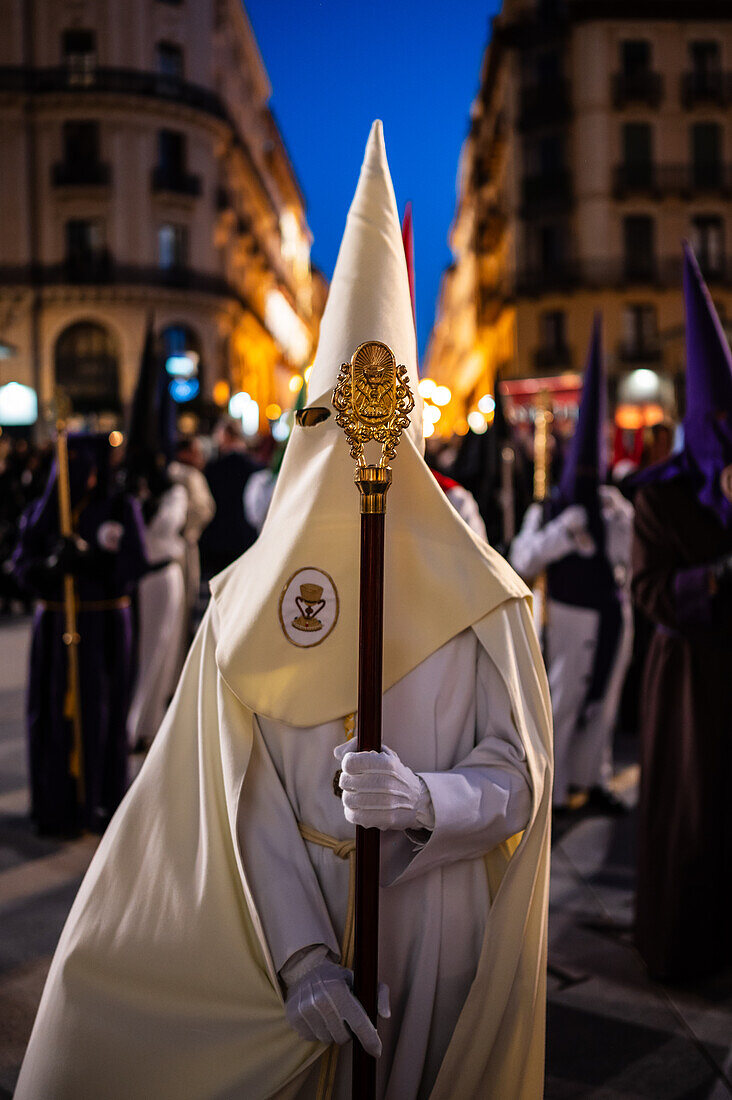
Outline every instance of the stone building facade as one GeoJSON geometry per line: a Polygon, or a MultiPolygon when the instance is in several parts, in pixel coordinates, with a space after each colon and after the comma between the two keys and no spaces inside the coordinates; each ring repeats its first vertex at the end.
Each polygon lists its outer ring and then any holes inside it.
{"type": "Polygon", "coordinates": [[[288,403],[288,382],[311,358],[325,293],[324,280],[309,267],[310,236],[302,193],[269,103],[271,87],[241,0],[3,0],[3,33],[0,37],[0,322],[0,381],[14,380],[35,387],[42,405],[59,385],[71,397],[75,411],[88,415],[121,414],[133,391],[148,318],[152,316],[168,356],[186,352],[198,368],[199,393],[189,407],[211,412],[213,394],[225,405],[227,387],[247,390],[263,410],[272,403],[288,403]]]}
{"type": "Polygon", "coordinates": [[[503,378],[537,378],[581,369],[595,309],[603,311],[607,357],[613,388],[633,394],[633,378],[652,391],[662,403],[673,404],[673,385],[683,374],[683,313],[681,293],[681,240],[690,237],[721,312],[732,318],[732,6],[726,0],[505,0],[493,26],[459,169],[459,197],[450,241],[455,260],[444,276],[426,364],[427,373],[454,389],[453,420],[471,409],[482,394],[492,390],[497,369],[503,378]]]}

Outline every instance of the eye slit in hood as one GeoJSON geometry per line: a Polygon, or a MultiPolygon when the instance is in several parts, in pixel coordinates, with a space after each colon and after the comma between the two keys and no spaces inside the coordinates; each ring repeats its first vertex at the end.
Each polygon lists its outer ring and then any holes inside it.
{"type": "Polygon", "coordinates": [[[303,428],[312,427],[326,420],[330,417],[331,413],[329,409],[325,407],[314,406],[298,410],[295,415],[296,423],[303,428]]]}

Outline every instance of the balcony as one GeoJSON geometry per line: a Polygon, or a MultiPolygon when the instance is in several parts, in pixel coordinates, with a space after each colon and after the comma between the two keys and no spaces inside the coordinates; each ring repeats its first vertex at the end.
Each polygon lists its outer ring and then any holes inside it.
{"type": "Polygon", "coordinates": [[[525,86],[521,89],[520,100],[519,129],[524,132],[534,128],[566,121],[571,114],[569,83],[563,79],[557,79],[540,84],[525,86]]]}
{"type": "Polygon", "coordinates": [[[711,194],[724,196],[732,194],[732,165],[719,162],[673,165],[660,165],[649,162],[620,164],[613,170],[613,194],[615,198],[621,200],[629,196],[641,194],[656,198],[672,195],[688,199],[694,195],[711,194]]]}
{"type": "Polygon", "coordinates": [[[152,170],[151,185],[154,193],[166,193],[195,198],[200,196],[202,188],[200,177],[187,172],[162,166],[158,166],[152,170]]]}
{"type": "Polygon", "coordinates": [[[650,70],[644,70],[634,73],[615,73],[612,78],[612,100],[615,107],[621,109],[631,103],[642,103],[654,107],[659,105],[663,95],[663,78],[661,74],[650,70]]]}
{"type": "Polygon", "coordinates": [[[518,272],[516,280],[516,289],[518,294],[531,297],[536,296],[549,292],[571,292],[580,282],[580,270],[577,264],[573,264],[565,261],[547,267],[527,265],[518,272]]]}
{"type": "Polygon", "coordinates": [[[110,252],[106,248],[96,252],[90,252],[84,255],[68,256],[61,265],[53,265],[53,269],[64,275],[58,281],[71,283],[77,285],[94,285],[108,281],[112,267],[112,260],[110,252]]]}
{"type": "MultiPolygon", "coordinates": [[[[520,267],[515,277],[516,294],[534,298],[549,293],[567,294],[578,288],[597,290],[612,289],[622,290],[631,285],[642,284],[647,287],[680,289],[682,281],[682,260],[680,255],[660,257],[641,255],[633,255],[626,258],[597,258],[580,261],[567,261],[545,268],[529,265],[520,267]]],[[[712,285],[732,286],[732,255],[715,257],[713,262],[702,254],[699,258],[704,278],[712,285]]]]}
{"type": "Polygon", "coordinates": [[[571,174],[565,170],[549,174],[545,173],[525,177],[523,181],[523,214],[528,215],[565,210],[572,204],[572,197],[571,174]]]}
{"type": "Polygon", "coordinates": [[[659,280],[658,264],[654,255],[646,253],[640,253],[626,255],[623,260],[622,271],[622,279],[625,284],[656,284],[659,280]]]}
{"type": "Polygon", "coordinates": [[[59,188],[68,187],[109,187],[111,180],[111,170],[108,164],[96,161],[60,162],[52,166],[51,178],[52,186],[59,188]]]}
{"type": "Polygon", "coordinates": [[[563,344],[561,345],[541,347],[535,350],[533,354],[533,362],[535,370],[542,371],[556,369],[563,369],[571,367],[572,363],[572,356],[570,348],[563,344]]]}
{"type": "Polygon", "coordinates": [[[657,195],[659,190],[659,167],[651,162],[644,162],[640,163],[626,163],[616,166],[613,172],[613,194],[616,199],[621,199],[629,195],[641,194],[652,195],[657,195]]]}
{"type": "Polygon", "coordinates": [[[662,357],[660,341],[656,339],[651,341],[635,340],[623,340],[618,343],[617,356],[619,361],[626,364],[651,364],[660,362],[662,357]]]}
{"type": "Polygon", "coordinates": [[[681,98],[682,106],[686,109],[692,109],[698,104],[725,107],[732,101],[732,73],[720,70],[714,71],[691,71],[683,74],[681,82],[681,98]]]}
{"type": "Polygon", "coordinates": [[[34,69],[21,66],[0,66],[0,91],[15,92],[46,93],[68,92],[79,96],[89,92],[141,96],[167,100],[211,114],[223,120],[227,119],[226,109],[218,95],[213,91],[180,78],[154,72],[106,67],[84,68],[84,80],[80,82],[78,67],[73,64],[34,69]]]}
{"type": "Polygon", "coordinates": [[[185,267],[163,268],[159,267],[117,263],[108,251],[104,250],[96,254],[74,257],[57,264],[11,265],[0,265],[0,285],[28,285],[39,286],[78,285],[163,287],[184,291],[191,291],[239,301],[252,308],[222,276],[185,267]]]}

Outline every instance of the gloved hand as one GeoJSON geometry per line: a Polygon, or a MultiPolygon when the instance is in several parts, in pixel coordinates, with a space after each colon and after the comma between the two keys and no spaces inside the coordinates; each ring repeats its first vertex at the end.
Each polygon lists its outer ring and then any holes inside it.
{"type": "MultiPolygon", "coordinates": [[[[351,971],[329,961],[322,961],[288,984],[285,1011],[288,1022],[306,1041],[345,1044],[351,1037],[350,1030],[368,1054],[377,1059],[381,1055],[382,1045],[377,1032],[363,1007],[352,992],[353,975],[351,971]]],[[[378,1013],[383,1019],[390,1016],[388,987],[380,983],[378,998],[378,1013]]],[[[283,967],[283,977],[287,973],[283,967]]]]}
{"type": "Polygon", "coordinates": [[[592,557],[596,551],[596,545],[588,530],[588,519],[586,509],[581,505],[569,505],[557,518],[554,522],[561,525],[571,543],[571,552],[575,552],[584,557],[592,557]]]}
{"type": "Polygon", "coordinates": [[[107,552],[118,553],[124,533],[124,528],[122,524],[113,520],[109,520],[100,525],[97,531],[97,541],[100,547],[107,552]]]}
{"type": "Polygon", "coordinates": [[[396,753],[385,745],[380,752],[353,752],[354,742],[350,741],[338,746],[333,752],[341,766],[339,784],[343,793],[342,799],[345,817],[350,822],[368,828],[377,828],[381,830],[433,829],[435,821],[431,797],[425,782],[402,762],[396,753]]]}

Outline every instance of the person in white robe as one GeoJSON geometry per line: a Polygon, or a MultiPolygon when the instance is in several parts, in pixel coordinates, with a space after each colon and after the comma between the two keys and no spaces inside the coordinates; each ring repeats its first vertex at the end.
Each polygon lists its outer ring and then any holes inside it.
{"type": "Polygon", "coordinates": [[[203,472],[205,461],[200,441],[195,436],[179,444],[176,460],[169,465],[168,473],[172,483],[183,485],[187,494],[187,510],[185,522],[181,534],[186,545],[183,561],[187,611],[190,618],[199,596],[201,573],[199,542],[203,531],[215,516],[216,505],[203,472]]]}
{"type": "Polygon", "coordinates": [[[212,582],[212,601],[194,643],[175,696],[143,769],[102,842],[78,895],[55,955],[18,1085],[17,1100],[149,1096],[164,1100],[349,1096],[350,1044],[357,1040],[379,1057],[377,1095],[392,1100],[487,1097],[536,1100],[542,1096],[551,768],[551,720],[548,691],[526,588],[505,562],[459,520],[422,459],[415,337],[398,215],[379,123],[374,124],[334,274],[303,416],[294,429],[263,530],[250,550],[212,582]],[[367,339],[383,340],[406,367],[417,404],[396,458],[386,517],[384,657],[384,749],[378,754],[352,752],[357,692],[359,509],[348,446],[333,414],[332,393],[340,365],[367,339]],[[380,961],[381,1013],[377,1033],[353,995],[348,961],[350,877],[355,822],[382,830],[380,961]]]}
{"type": "Polygon", "coordinates": [[[544,504],[531,504],[509,552],[510,563],[528,583],[546,571],[548,587],[544,645],[554,718],[554,807],[565,810],[573,792],[588,792],[591,808],[610,813],[622,812],[625,808],[609,787],[613,776],[612,744],[626,671],[632,654],[633,622],[628,590],[632,541],[633,509],[616,488],[600,483],[604,472],[604,386],[599,318],[596,323],[589,355],[578,423],[551,507],[551,519],[544,504]]]}
{"type": "Polygon", "coordinates": [[[128,718],[128,740],[131,748],[150,747],[160,725],[175,688],[180,667],[179,662],[187,610],[184,573],[186,544],[182,534],[186,522],[189,504],[187,491],[182,484],[171,484],[159,497],[154,513],[145,525],[144,534],[145,550],[151,569],[141,580],[138,587],[138,672],[128,718]]]}

